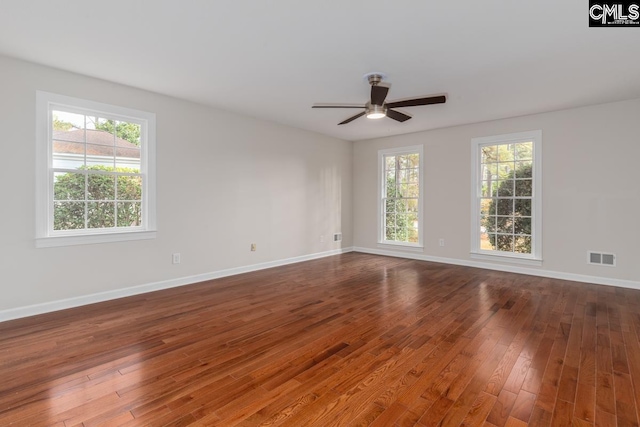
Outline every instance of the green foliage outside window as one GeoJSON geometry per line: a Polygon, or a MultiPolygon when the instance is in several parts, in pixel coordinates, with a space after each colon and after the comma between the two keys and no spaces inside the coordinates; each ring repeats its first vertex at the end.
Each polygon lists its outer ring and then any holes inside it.
{"type": "Polygon", "coordinates": [[[118,168],[97,165],[79,168],[80,173],[69,172],[56,176],[54,187],[54,230],[84,229],[86,220],[86,228],[99,228],[128,227],[141,225],[141,209],[142,181],[140,175],[112,175],[104,172],[136,173],[137,170],[126,168],[118,168]]]}
{"type": "Polygon", "coordinates": [[[386,235],[386,240],[408,242],[409,238],[407,211],[408,210],[407,201],[400,198],[394,199],[401,196],[397,190],[397,187],[395,178],[387,178],[386,220],[387,227],[385,231],[386,235]]]}
{"type": "Polygon", "coordinates": [[[116,135],[120,138],[130,142],[136,146],[140,146],[140,125],[126,122],[116,122],[113,120],[99,120],[95,122],[95,129],[106,131],[113,134],[115,129],[116,135]]]}
{"type": "Polygon", "coordinates": [[[532,227],[531,223],[532,209],[530,196],[532,195],[532,163],[525,163],[515,170],[515,176],[521,179],[508,179],[499,181],[497,188],[497,193],[501,198],[491,198],[488,209],[488,216],[484,217],[482,223],[490,237],[490,243],[494,250],[521,253],[531,253],[531,241],[532,227]],[[517,196],[526,196],[526,198],[514,198],[517,196]]]}
{"type": "Polygon", "coordinates": [[[384,240],[389,241],[413,243],[418,243],[418,209],[419,187],[419,153],[385,157],[385,175],[386,179],[385,198],[385,218],[384,240]]]}

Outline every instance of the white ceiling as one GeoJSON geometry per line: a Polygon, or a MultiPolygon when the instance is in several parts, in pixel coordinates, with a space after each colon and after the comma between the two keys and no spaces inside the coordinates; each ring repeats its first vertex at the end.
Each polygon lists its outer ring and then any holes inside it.
{"type": "Polygon", "coordinates": [[[0,0],[0,53],[47,65],[193,101],[223,109],[345,139],[358,140],[640,97],[640,28],[588,28],[588,3],[584,0],[464,0],[460,1],[408,0],[319,0],[108,0],[0,0]],[[400,109],[414,118],[402,124],[389,119],[369,120],[362,118],[342,127],[336,124],[358,111],[352,110],[311,110],[313,103],[340,103],[363,104],[369,97],[369,86],[361,77],[371,71],[385,72],[392,86],[387,100],[447,93],[447,104],[400,109]]]}

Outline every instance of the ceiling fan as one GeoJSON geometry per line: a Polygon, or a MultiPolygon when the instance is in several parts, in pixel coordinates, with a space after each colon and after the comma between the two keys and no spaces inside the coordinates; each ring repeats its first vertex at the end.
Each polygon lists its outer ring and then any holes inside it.
{"type": "Polygon", "coordinates": [[[412,118],[410,116],[401,112],[393,110],[393,108],[418,106],[445,103],[447,98],[443,95],[417,98],[384,103],[389,90],[389,85],[379,85],[386,77],[383,73],[375,72],[377,73],[369,73],[364,76],[371,86],[371,95],[370,100],[364,105],[337,105],[315,104],[311,108],[353,108],[364,109],[364,111],[346,119],[337,125],[343,125],[351,122],[356,119],[365,115],[370,119],[376,119],[388,117],[399,122],[404,122],[412,118]]]}

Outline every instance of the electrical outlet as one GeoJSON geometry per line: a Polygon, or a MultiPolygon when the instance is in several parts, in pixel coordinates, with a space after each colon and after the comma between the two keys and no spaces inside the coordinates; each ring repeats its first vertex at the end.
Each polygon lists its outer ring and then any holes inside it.
{"type": "Polygon", "coordinates": [[[338,242],[342,241],[342,233],[335,233],[333,236],[333,240],[334,242],[338,242]]]}
{"type": "Polygon", "coordinates": [[[251,245],[251,251],[256,251],[256,245],[257,244],[253,243],[251,245]]]}
{"type": "Polygon", "coordinates": [[[444,247],[445,245],[445,240],[444,238],[440,238],[438,241],[440,247],[444,247]]]}
{"type": "Polygon", "coordinates": [[[324,235],[320,235],[320,242],[324,242],[324,235]]]}
{"type": "Polygon", "coordinates": [[[175,264],[180,264],[181,262],[181,254],[179,253],[173,253],[172,256],[172,263],[175,264]]]}

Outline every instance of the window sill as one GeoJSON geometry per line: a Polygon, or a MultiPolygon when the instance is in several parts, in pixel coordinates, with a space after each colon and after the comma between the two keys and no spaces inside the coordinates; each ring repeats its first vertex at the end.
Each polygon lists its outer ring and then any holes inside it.
{"type": "Polygon", "coordinates": [[[415,252],[423,252],[424,247],[420,245],[413,244],[391,243],[390,242],[384,243],[378,242],[377,247],[391,250],[391,249],[395,250],[399,250],[415,252]]]}
{"type": "Polygon", "coordinates": [[[85,235],[63,236],[57,236],[36,238],[35,244],[37,248],[56,247],[89,244],[94,244],[115,242],[139,240],[154,239],[156,238],[156,230],[152,231],[143,231],[127,232],[109,233],[85,235]]]}
{"type": "Polygon", "coordinates": [[[484,253],[472,252],[470,256],[473,259],[496,262],[515,264],[534,266],[542,266],[542,258],[529,258],[499,254],[490,254],[484,253]]]}

